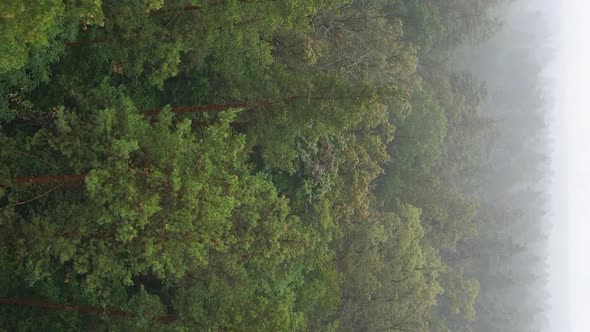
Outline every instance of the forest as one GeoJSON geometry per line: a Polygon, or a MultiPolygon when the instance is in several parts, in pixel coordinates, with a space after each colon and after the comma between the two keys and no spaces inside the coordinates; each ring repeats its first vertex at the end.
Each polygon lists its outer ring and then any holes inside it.
{"type": "Polygon", "coordinates": [[[0,331],[288,331],[515,332],[542,331],[546,323],[546,224],[548,139],[544,105],[538,75],[543,60],[529,56],[543,35],[533,38],[534,28],[510,29],[511,0],[16,0],[0,2],[0,331]]]}

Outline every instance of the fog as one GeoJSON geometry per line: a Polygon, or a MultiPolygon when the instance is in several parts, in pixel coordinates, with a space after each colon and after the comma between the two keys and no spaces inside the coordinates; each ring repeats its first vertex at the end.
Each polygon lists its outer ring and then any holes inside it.
{"type": "MultiPolygon", "coordinates": [[[[523,249],[513,255],[509,275],[520,281],[515,281],[511,290],[494,288],[489,292],[511,298],[516,316],[536,322],[519,326],[514,322],[506,325],[508,331],[590,331],[583,298],[587,292],[582,280],[588,279],[588,272],[579,262],[584,260],[580,254],[588,251],[582,235],[586,233],[583,216],[584,196],[581,191],[585,187],[587,176],[581,175],[590,164],[582,151],[587,150],[586,119],[584,115],[585,97],[582,73],[587,72],[583,61],[590,55],[584,50],[579,53],[580,45],[584,45],[583,32],[588,30],[581,13],[585,12],[581,1],[568,1],[564,5],[554,0],[522,0],[508,4],[496,13],[503,25],[498,33],[478,47],[464,50],[458,65],[473,72],[486,83],[488,95],[483,107],[499,120],[497,144],[492,158],[494,162],[485,195],[488,201],[518,214],[509,227],[512,239],[523,249]]],[[[507,318],[508,312],[497,312],[507,318]]]]}
{"type": "MultiPolygon", "coordinates": [[[[590,23],[584,14],[590,7],[586,1],[575,0],[573,1],[563,1],[561,39],[561,73],[560,86],[562,97],[559,106],[561,119],[565,124],[560,140],[557,144],[565,151],[555,157],[567,156],[567,166],[563,166],[567,171],[568,177],[562,182],[567,189],[567,222],[569,229],[569,235],[563,235],[565,246],[568,250],[569,270],[568,282],[570,297],[570,307],[568,319],[571,325],[570,331],[588,331],[590,327],[587,299],[590,294],[590,289],[588,283],[590,279],[590,270],[586,254],[590,251],[587,235],[590,230],[588,226],[587,199],[586,189],[590,183],[590,159],[588,155],[588,145],[590,138],[588,131],[588,109],[589,103],[587,99],[588,89],[587,77],[590,72],[590,66],[587,61],[590,56],[590,48],[588,44],[587,33],[590,28],[590,23]]],[[[559,288],[555,284],[553,290],[557,292],[559,288]]],[[[556,227],[554,234],[560,234],[556,227]]]]}

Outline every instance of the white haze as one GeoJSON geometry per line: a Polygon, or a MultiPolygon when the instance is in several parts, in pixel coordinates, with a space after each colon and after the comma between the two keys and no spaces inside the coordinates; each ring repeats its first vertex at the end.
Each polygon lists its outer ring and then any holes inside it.
{"type": "Polygon", "coordinates": [[[562,257],[569,262],[569,271],[561,289],[555,283],[551,293],[556,294],[563,292],[569,295],[568,316],[560,317],[564,311],[558,308],[553,310],[554,318],[553,331],[590,332],[590,229],[589,216],[590,204],[588,191],[590,187],[590,40],[590,20],[588,16],[590,4],[587,0],[563,0],[561,14],[561,34],[560,63],[561,68],[560,85],[561,96],[558,109],[564,124],[560,140],[557,144],[555,159],[566,157],[566,164],[555,162],[565,168],[557,170],[568,175],[562,178],[565,189],[567,208],[563,221],[556,220],[553,234],[560,234],[558,229],[562,227],[569,231],[563,237],[568,256],[562,257]],[[570,323],[568,329],[560,328],[558,318],[566,320],[570,323]]]}
{"type": "MultiPolygon", "coordinates": [[[[503,34],[509,36],[517,33],[518,29],[537,32],[530,38],[538,38],[530,52],[543,67],[539,78],[547,114],[546,120],[551,142],[551,173],[549,221],[538,221],[551,226],[544,230],[549,237],[547,264],[549,279],[546,288],[537,291],[548,294],[546,317],[548,321],[540,332],[590,332],[590,219],[590,194],[586,194],[590,187],[590,16],[590,0],[516,0],[510,5],[510,9],[501,15],[505,23],[503,34]]],[[[503,37],[507,43],[504,47],[519,48],[518,38],[503,37]]],[[[485,65],[472,55],[470,59],[477,64],[472,69],[485,65]]],[[[546,304],[538,303],[540,308],[546,304]]]]}

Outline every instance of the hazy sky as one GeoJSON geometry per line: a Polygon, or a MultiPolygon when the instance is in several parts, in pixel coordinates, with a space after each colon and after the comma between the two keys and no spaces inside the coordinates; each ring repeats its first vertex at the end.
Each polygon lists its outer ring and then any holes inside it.
{"type": "Polygon", "coordinates": [[[567,210],[560,209],[556,204],[558,211],[555,215],[564,219],[555,221],[552,252],[553,256],[551,260],[553,267],[559,263],[559,256],[562,261],[560,266],[566,266],[563,261],[569,263],[569,273],[553,273],[551,293],[554,298],[565,297],[569,304],[563,308],[553,308],[551,315],[553,331],[590,332],[590,219],[590,153],[590,19],[588,15],[590,11],[590,0],[562,0],[561,21],[560,74],[559,83],[560,98],[557,106],[558,118],[558,127],[554,158],[558,167],[555,180],[564,184],[565,191],[558,191],[566,197],[557,197],[554,202],[566,202],[567,210]],[[554,281],[564,280],[561,286],[554,281]],[[565,257],[561,255],[565,247],[565,257]],[[561,323],[570,325],[560,327],[561,323]]]}

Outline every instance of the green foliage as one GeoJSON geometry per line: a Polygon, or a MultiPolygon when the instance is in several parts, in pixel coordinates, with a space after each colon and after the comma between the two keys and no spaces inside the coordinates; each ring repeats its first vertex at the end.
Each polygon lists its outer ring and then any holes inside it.
{"type": "Polygon", "coordinates": [[[447,129],[447,120],[443,110],[434,99],[423,92],[419,92],[412,98],[412,110],[410,114],[400,119],[396,118],[397,128],[393,143],[389,147],[389,153],[392,157],[391,161],[385,171],[379,191],[381,198],[388,202],[404,193],[405,187],[415,186],[409,181],[418,176],[423,176],[430,173],[442,156],[444,152],[447,129]]]}
{"type": "Polygon", "coordinates": [[[29,50],[37,48],[46,47],[57,32],[59,22],[64,13],[64,4],[60,1],[55,0],[45,1],[35,4],[26,1],[15,0],[1,3],[0,5],[0,75],[9,71],[22,68],[28,61],[29,54],[29,50]]]}
{"type": "Polygon", "coordinates": [[[420,224],[420,210],[409,205],[401,205],[399,209],[399,215],[391,213],[372,216],[363,222],[353,223],[347,237],[342,240],[339,264],[347,277],[344,282],[344,290],[342,308],[343,328],[355,330],[393,330],[397,329],[412,330],[425,330],[432,306],[436,303],[436,296],[442,289],[436,280],[441,268],[440,260],[431,254],[430,249],[421,244],[424,232],[420,224]]]}

